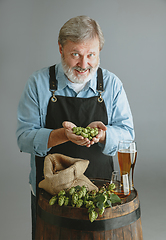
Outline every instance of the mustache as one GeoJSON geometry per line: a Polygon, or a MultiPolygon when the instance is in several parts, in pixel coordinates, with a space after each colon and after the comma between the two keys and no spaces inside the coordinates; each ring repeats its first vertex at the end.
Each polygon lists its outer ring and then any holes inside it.
{"type": "Polygon", "coordinates": [[[85,67],[87,68],[82,68],[78,66],[76,66],[71,69],[76,70],[81,72],[82,71],[83,72],[89,70],[93,69],[92,68],[91,66],[85,67]]]}

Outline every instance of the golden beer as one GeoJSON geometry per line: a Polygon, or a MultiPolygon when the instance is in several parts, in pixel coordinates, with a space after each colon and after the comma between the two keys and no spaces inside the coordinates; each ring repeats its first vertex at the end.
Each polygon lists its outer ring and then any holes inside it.
{"type": "Polygon", "coordinates": [[[135,164],[137,155],[137,151],[133,149],[132,150],[130,149],[121,149],[119,150],[118,151],[118,159],[120,170],[120,174],[121,176],[127,173],[128,173],[129,177],[130,175],[130,171],[132,171],[132,178],[131,182],[132,180],[131,186],[133,190],[134,185],[133,180],[133,176],[135,164]]]}

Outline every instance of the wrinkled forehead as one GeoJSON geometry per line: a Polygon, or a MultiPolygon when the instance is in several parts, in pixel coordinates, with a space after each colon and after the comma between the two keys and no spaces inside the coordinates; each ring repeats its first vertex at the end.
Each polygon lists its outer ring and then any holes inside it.
{"type": "Polygon", "coordinates": [[[81,41],[74,42],[70,40],[67,40],[64,46],[62,47],[68,50],[72,50],[77,51],[83,49],[94,51],[98,51],[96,52],[100,51],[100,45],[98,37],[95,37],[97,38],[83,40],[81,41]]]}

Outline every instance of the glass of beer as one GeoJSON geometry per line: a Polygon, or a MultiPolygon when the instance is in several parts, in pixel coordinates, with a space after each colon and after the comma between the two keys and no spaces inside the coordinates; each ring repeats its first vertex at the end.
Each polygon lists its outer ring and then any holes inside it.
{"type": "Polygon", "coordinates": [[[120,175],[121,174],[117,171],[113,171],[112,174],[111,183],[114,183],[115,185],[115,189],[112,191],[116,194],[121,198],[126,198],[131,193],[130,186],[129,176],[128,173],[127,173],[120,175]]]}
{"type": "Polygon", "coordinates": [[[127,173],[128,173],[130,179],[131,189],[132,190],[134,190],[134,171],[137,154],[136,142],[131,140],[126,140],[124,141],[120,141],[118,145],[118,159],[120,170],[120,172],[121,176],[127,173]]]}

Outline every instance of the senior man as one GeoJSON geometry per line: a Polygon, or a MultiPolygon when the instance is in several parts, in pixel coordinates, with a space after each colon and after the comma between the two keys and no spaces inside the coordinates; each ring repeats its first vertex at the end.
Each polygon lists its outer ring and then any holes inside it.
{"type": "Polygon", "coordinates": [[[32,191],[32,210],[33,240],[35,233],[36,206],[35,203],[38,192],[36,187],[42,179],[44,157],[50,153],[60,153],[72,157],[88,159],[90,163],[85,173],[88,178],[95,178],[110,179],[114,168],[112,157],[116,153],[119,140],[134,139],[133,119],[127,98],[122,83],[117,76],[105,69],[99,67],[100,61],[100,53],[104,44],[104,36],[98,23],[92,19],[86,16],[79,16],[71,19],[64,24],[60,30],[58,39],[59,49],[61,56],[61,63],[48,67],[42,69],[34,73],[29,79],[26,85],[20,100],[18,108],[18,118],[17,139],[20,150],[31,154],[31,170],[29,180],[32,191]],[[99,131],[98,135],[91,140],[74,134],[71,129],[75,126],[90,127],[97,127],[99,131]]]}

